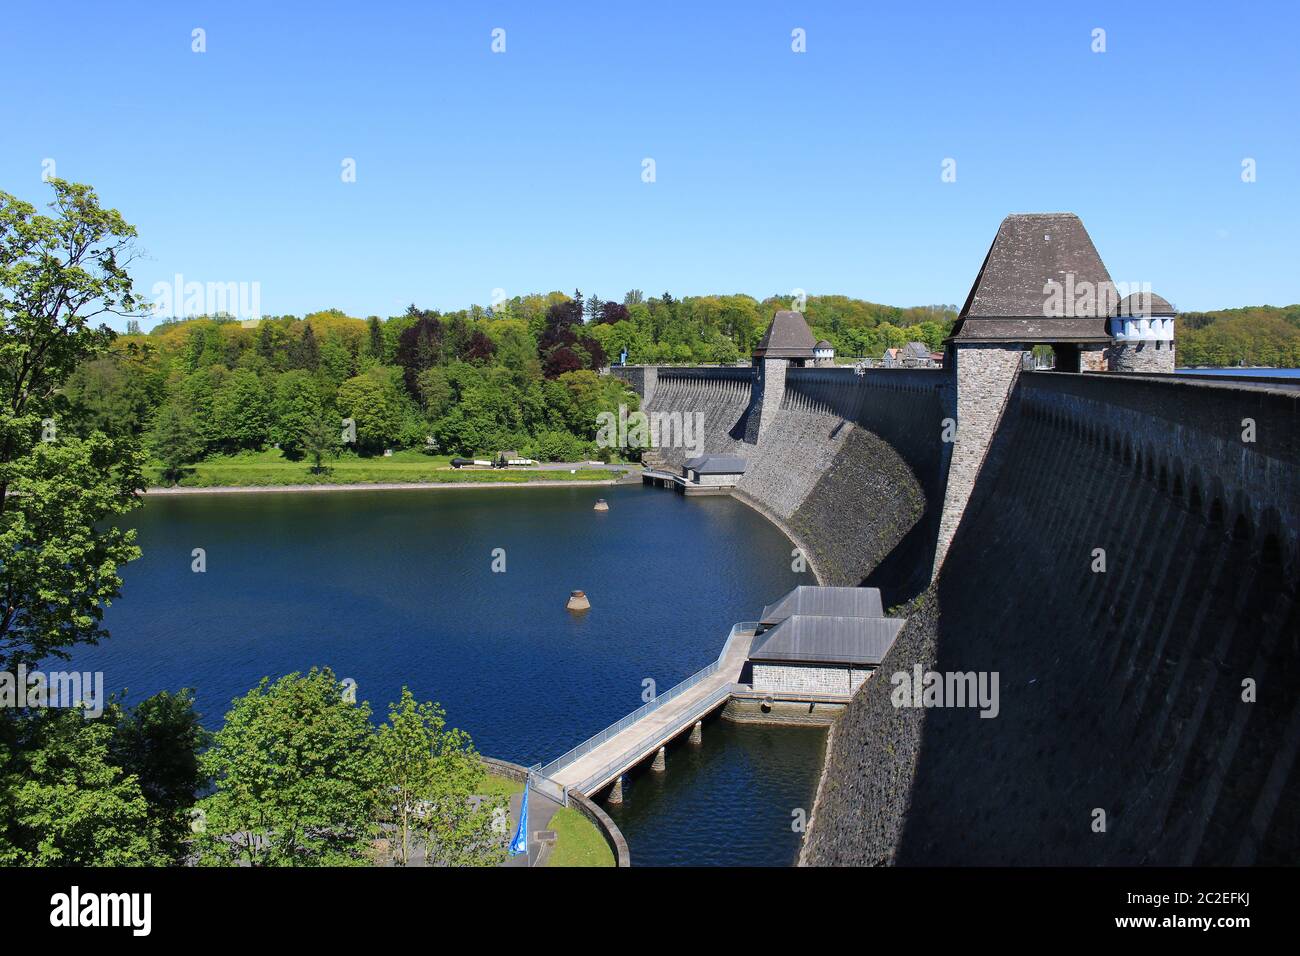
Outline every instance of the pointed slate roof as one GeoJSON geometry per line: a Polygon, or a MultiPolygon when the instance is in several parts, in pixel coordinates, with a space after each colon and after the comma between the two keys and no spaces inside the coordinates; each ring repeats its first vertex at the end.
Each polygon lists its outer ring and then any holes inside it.
{"type": "Polygon", "coordinates": [[[782,310],[777,312],[760,342],[753,350],[753,357],[758,358],[788,358],[813,359],[814,339],[802,314],[796,311],[782,310]]]}
{"type": "Polygon", "coordinates": [[[1114,303],[1114,284],[1091,239],[1078,216],[1071,213],[1010,214],[1003,220],[961,311],[949,341],[964,342],[1110,342],[1106,322],[1114,303]],[[1079,303],[1077,297],[1066,296],[1066,316],[1050,315],[1048,282],[1055,282],[1065,289],[1082,290],[1086,281],[1096,293],[1092,305],[1079,303]]]}

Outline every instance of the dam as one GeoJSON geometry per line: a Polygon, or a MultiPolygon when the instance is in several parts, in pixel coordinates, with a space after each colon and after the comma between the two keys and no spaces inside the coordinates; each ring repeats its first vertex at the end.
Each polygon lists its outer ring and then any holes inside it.
{"type": "MultiPolygon", "coordinates": [[[[946,864],[1293,864],[1300,854],[1300,636],[1295,603],[1300,537],[1300,391],[1277,382],[1175,375],[1174,307],[1154,293],[1120,297],[1081,220],[1069,214],[1030,214],[1003,220],[936,369],[829,368],[814,359],[812,336],[799,312],[778,312],[748,368],[615,367],[650,411],[697,415],[704,423],[704,454],[745,460],[729,492],[782,527],[808,562],[810,584],[874,587],[905,622],[880,664],[836,720],[801,859],[807,865],[946,864]],[[893,678],[913,673],[995,675],[1001,699],[992,720],[970,707],[900,705],[893,678]],[[1028,371],[1025,355],[1035,345],[1054,350],[1056,371],[1028,371]],[[1090,292],[1061,302],[1060,288],[1090,292]]],[[[687,449],[654,448],[656,471],[683,473],[687,449]]]]}

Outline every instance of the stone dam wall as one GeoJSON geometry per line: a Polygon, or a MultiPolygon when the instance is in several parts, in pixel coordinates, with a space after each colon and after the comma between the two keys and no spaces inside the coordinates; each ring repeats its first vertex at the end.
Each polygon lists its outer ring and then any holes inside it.
{"type": "MultiPolygon", "coordinates": [[[[1116,374],[1020,374],[1002,404],[990,446],[969,479],[969,498],[950,528],[951,542],[938,576],[930,581],[953,447],[939,440],[942,419],[957,413],[952,377],[931,371],[788,369],[778,401],[767,395],[760,441],[745,443],[752,388],[749,369],[650,370],[641,375],[647,410],[699,411],[704,417],[704,452],[739,454],[751,462],[738,494],[780,522],[813,557],[823,583],[881,585],[888,607],[908,600],[908,622],[885,661],[837,720],[801,862],[813,865],[942,864],[1294,864],[1300,857],[1300,633],[1296,596],[1300,556],[1300,391],[1116,374]],[[893,706],[891,676],[923,671],[998,675],[998,716],[982,719],[977,708],[893,706]]],[[[664,448],[670,465],[683,456],[664,448]]]]}
{"type": "Polygon", "coordinates": [[[1300,856],[1300,633],[1296,597],[1300,459],[1297,394],[1099,375],[1029,374],[1020,377],[937,580],[909,609],[909,620],[887,658],[838,720],[801,862],[814,865],[942,864],[1294,864],[1300,856]],[[998,674],[998,716],[983,719],[976,708],[894,706],[892,676],[918,666],[924,671],[998,674]],[[1255,442],[1242,441],[1244,419],[1256,422],[1255,442]],[[1105,572],[1096,571],[1097,548],[1105,551],[1105,572]]]}
{"type": "Polygon", "coordinates": [[[852,585],[868,583],[881,587],[887,602],[900,603],[924,588],[929,579],[924,557],[933,554],[934,530],[942,500],[941,472],[944,444],[940,439],[946,399],[946,381],[938,371],[880,370],[857,376],[852,369],[789,369],[781,389],[764,402],[761,441],[745,441],[754,410],[753,373],[749,368],[614,370],[642,393],[645,410],[702,421],[700,440],[691,447],[663,443],[656,452],[668,467],[677,468],[694,453],[732,454],[747,458],[747,471],[736,487],[736,495],[780,524],[807,553],[823,584],[852,585]],[[894,553],[913,556],[901,561],[894,553]]]}

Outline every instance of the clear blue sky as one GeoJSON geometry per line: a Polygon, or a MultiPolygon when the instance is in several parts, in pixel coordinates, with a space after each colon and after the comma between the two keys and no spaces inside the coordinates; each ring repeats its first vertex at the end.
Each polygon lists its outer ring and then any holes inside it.
{"type": "Polygon", "coordinates": [[[335,306],[355,315],[398,313],[409,302],[443,310],[488,303],[496,287],[511,295],[562,288],[619,299],[632,286],[654,294],[836,292],[898,305],[961,303],[1004,214],[1066,210],[1080,213],[1117,282],[1147,282],[1185,310],[1300,301],[1300,5],[1293,3],[675,3],[449,3],[49,2],[5,1],[0,37],[6,91],[0,104],[0,189],[43,203],[42,160],[54,158],[58,176],[91,183],[139,229],[148,258],[134,270],[143,291],[179,272],[188,280],[260,282],[263,313],[299,313],[335,306]],[[206,29],[207,53],[190,52],[193,28],[206,29]],[[491,53],[491,30],[506,29],[506,54],[491,53]],[[1257,160],[1258,182],[1240,181],[1244,157],[1257,160]],[[791,52],[792,29],[806,29],[807,53],[791,52]],[[942,160],[957,160],[957,182],[940,182],[942,160]],[[657,182],[641,182],[642,158],[656,160],[657,182]],[[1091,52],[1093,28],[1105,28],[1107,53],[1091,52]],[[341,162],[356,159],[357,183],[341,182],[341,162]]]}

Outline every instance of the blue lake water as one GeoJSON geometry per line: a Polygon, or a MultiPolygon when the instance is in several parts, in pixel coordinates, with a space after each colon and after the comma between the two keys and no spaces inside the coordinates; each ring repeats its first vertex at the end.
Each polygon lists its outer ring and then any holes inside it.
{"type": "MultiPolygon", "coordinates": [[[[790,542],[756,513],[728,497],[687,499],[669,491],[638,486],[613,487],[155,496],[130,516],[145,557],[125,568],[123,594],[105,615],[112,638],[73,656],[78,669],[103,670],[107,689],[126,689],[130,701],[166,689],[193,687],[206,725],[218,726],[231,701],[267,677],[324,664],[354,681],[379,718],[403,686],[446,707],[450,723],[469,731],[481,752],[527,765],[552,758],[639,706],[646,677],[662,692],[715,658],[733,622],[750,619],[791,586],[812,581],[790,570],[790,542]],[[572,589],[585,589],[593,609],[577,617],[564,609],[572,589]],[[191,571],[194,548],[205,549],[206,573],[191,571]],[[505,574],[491,571],[496,548],[505,549],[505,574]],[[610,501],[607,514],[591,510],[597,495],[610,501]]],[[[651,783],[637,777],[628,790],[639,795],[618,811],[635,863],[790,864],[800,840],[789,828],[792,807],[810,808],[825,741],[822,731],[738,726],[714,720],[702,748],[684,753],[651,783]]]]}

